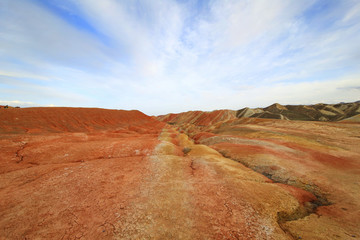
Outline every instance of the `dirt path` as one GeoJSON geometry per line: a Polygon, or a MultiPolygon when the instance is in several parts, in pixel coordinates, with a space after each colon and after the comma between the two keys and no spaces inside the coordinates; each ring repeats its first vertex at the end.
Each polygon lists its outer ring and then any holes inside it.
{"type": "Polygon", "coordinates": [[[191,194],[192,190],[192,186],[190,177],[190,173],[186,161],[190,161],[181,157],[182,153],[178,146],[174,145],[171,141],[170,134],[168,129],[164,129],[159,138],[160,142],[155,148],[152,155],[148,157],[149,172],[141,184],[139,196],[132,201],[127,213],[122,216],[117,223],[119,227],[115,237],[117,239],[192,239],[194,235],[193,210],[191,194]]]}
{"type": "Polygon", "coordinates": [[[258,174],[236,162],[225,158],[215,151],[205,145],[195,145],[184,135],[177,132],[171,128],[165,128],[159,138],[161,142],[157,145],[149,159],[149,174],[141,184],[139,197],[135,199],[129,207],[128,212],[121,217],[116,226],[115,238],[122,239],[255,239],[290,239],[292,238],[282,231],[277,222],[277,212],[284,211],[289,213],[299,205],[298,201],[287,191],[270,181],[262,175],[258,174]],[[183,156],[183,148],[191,149],[187,156],[183,156]]]}

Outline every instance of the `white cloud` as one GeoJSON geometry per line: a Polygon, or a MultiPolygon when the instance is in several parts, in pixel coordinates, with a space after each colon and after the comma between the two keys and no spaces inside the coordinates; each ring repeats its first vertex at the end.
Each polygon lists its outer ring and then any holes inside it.
{"type": "Polygon", "coordinates": [[[174,1],[153,1],[131,2],[125,2],[119,3],[111,0],[97,1],[87,1],[85,0],[78,3],[81,8],[86,19],[94,26],[113,41],[117,49],[119,58],[127,58],[133,64],[135,64],[136,71],[140,72],[146,77],[160,74],[163,70],[166,61],[171,58],[178,44],[178,39],[182,29],[183,19],[183,13],[179,6],[174,1]]]}
{"type": "Polygon", "coordinates": [[[0,5],[3,10],[0,16],[1,19],[0,24],[1,33],[0,38],[1,44],[0,49],[8,56],[14,59],[20,60],[30,64],[34,61],[50,62],[54,64],[66,65],[69,60],[73,64],[77,64],[79,68],[86,64],[93,66],[100,64],[107,58],[101,51],[102,46],[88,34],[77,30],[67,24],[62,20],[47,11],[43,8],[36,5],[29,1],[19,1],[6,1],[0,5]]]}
{"type": "Polygon", "coordinates": [[[16,100],[10,101],[6,101],[0,100],[0,105],[8,105],[14,107],[54,107],[56,106],[52,104],[46,105],[42,105],[32,102],[25,102],[16,100]]]}
{"type": "Polygon", "coordinates": [[[38,2],[5,0],[0,3],[0,71],[2,88],[0,94],[8,99],[63,105],[76,106],[93,106],[113,108],[138,109],[150,114],[156,114],[197,109],[235,108],[246,106],[264,106],[276,101],[283,103],[301,103],[325,100],[329,102],[355,100],[354,92],[349,93],[340,86],[356,86],[358,78],[349,76],[360,76],[360,15],[356,11],[360,6],[357,1],[349,0],[330,3],[328,8],[324,7],[322,1],[292,1],[282,0],[226,1],[218,0],[206,2],[204,9],[198,9],[197,2],[159,1],[66,0],[49,2],[64,11],[83,20],[94,29],[84,29],[50,10],[38,2]],[[320,86],[327,89],[319,91],[310,86],[320,86]],[[343,79],[351,79],[351,84],[343,79]]]}

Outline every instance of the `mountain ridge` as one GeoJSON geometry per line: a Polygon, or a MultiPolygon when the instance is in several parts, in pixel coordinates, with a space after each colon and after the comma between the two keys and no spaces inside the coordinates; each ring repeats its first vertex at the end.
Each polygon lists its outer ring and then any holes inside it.
{"type": "Polygon", "coordinates": [[[171,124],[178,123],[191,123],[197,125],[206,125],[213,124],[217,122],[239,118],[255,118],[274,119],[291,120],[314,121],[336,122],[337,121],[351,122],[357,119],[355,116],[360,114],[360,101],[355,102],[330,104],[320,103],[308,105],[282,105],[278,103],[275,103],[263,108],[251,108],[247,107],[237,110],[228,110],[226,109],[210,111],[190,111],[178,113],[171,113],[157,116],[157,119],[171,124]],[[211,117],[217,114],[216,118],[211,117]],[[204,119],[210,118],[205,121],[204,119]]]}

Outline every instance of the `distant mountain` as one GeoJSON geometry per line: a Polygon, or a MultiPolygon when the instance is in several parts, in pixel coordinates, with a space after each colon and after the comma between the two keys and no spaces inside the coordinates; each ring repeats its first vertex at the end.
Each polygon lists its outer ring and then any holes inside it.
{"type": "Polygon", "coordinates": [[[264,118],[277,119],[295,120],[314,121],[338,121],[350,118],[356,115],[360,114],[360,101],[350,103],[326,104],[321,103],[313,105],[283,105],[276,103],[264,108],[244,108],[237,111],[236,116],[237,118],[246,117],[264,118]]]}
{"type": "Polygon", "coordinates": [[[172,124],[192,124],[198,126],[208,126],[234,119],[241,118],[253,118],[276,119],[291,120],[314,121],[332,121],[355,122],[359,122],[360,116],[360,101],[350,103],[326,104],[321,103],[313,105],[283,105],[276,103],[264,108],[244,108],[236,111],[230,110],[216,110],[211,112],[199,111],[191,111],[175,114],[160,115],[156,117],[158,120],[172,124]]]}

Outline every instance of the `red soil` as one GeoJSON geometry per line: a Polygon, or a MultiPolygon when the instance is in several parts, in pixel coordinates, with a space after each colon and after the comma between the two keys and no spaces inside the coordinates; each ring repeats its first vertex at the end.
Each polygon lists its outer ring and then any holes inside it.
{"type": "Polygon", "coordinates": [[[108,239],[113,237],[113,225],[123,213],[125,208],[131,208],[132,199],[136,198],[142,180],[149,175],[149,164],[148,159],[159,142],[157,138],[164,125],[156,120],[138,111],[121,111],[117,110],[70,108],[26,108],[22,109],[5,109],[0,116],[0,239],[108,239]]]}
{"type": "Polygon", "coordinates": [[[175,114],[170,114],[157,117],[158,119],[159,120],[164,122],[189,123],[194,124],[200,126],[208,126],[216,123],[233,119],[235,119],[235,111],[227,110],[214,110],[216,111],[209,112],[195,111],[191,111],[183,113],[175,114]]]}
{"type": "Polygon", "coordinates": [[[360,137],[360,125],[354,123],[290,121],[272,119],[240,118],[205,127],[194,125],[190,125],[182,120],[175,123],[179,129],[184,130],[196,143],[205,144],[209,146],[228,157],[242,163],[258,172],[270,177],[275,181],[287,184],[277,184],[286,190],[302,204],[311,208],[315,205],[304,204],[315,199],[314,194],[318,196],[316,203],[328,205],[319,207],[316,212],[303,219],[293,220],[282,224],[282,228],[291,234],[294,238],[319,239],[349,239],[358,237],[360,233],[354,234],[340,234],[345,231],[358,232],[359,227],[360,192],[358,187],[360,179],[360,137]]]}
{"type": "Polygon", "coordinates": [[[121,110],[112,110],[92,108],[15,108],[13,109],[4,109],[0,116],[0,133],[50,132],[85,132],[97,130],[106,130],[110,128],[116,131],[116,128],[125,128],[130,127],[134,130],[144,128],[149,128],[146,130],[150,130],[154,127],[160,126],[159,122],[152,118],[136,110],[129,111],[121,110]]]}
{"type": "Polygon", "coordinates": [[[275,183],[290,192],[301,204],[303,204],[307,202],[311,202],[317,200],[317,198],[311,193],[302,189],[297,188],[292,186],[279,183],[275,183]]]}
{"type": "Polygon", "coordinates": [[[191,138],[197,143],[201,143],[199,142],[203,139],[209,138],[217,135],[212,133],[206,132],[202,132],[198,133],[191,138]]]}
{"type": "Polygon", "coordinates": [[[211,146],[220,151],[228,151],[230,157],[242,160],[253,167],[265,170],[289,183],[297,182],[302,189],[287,185],[275,183],[241,164],[224,157],[210,147],[194,144],[185,135],[181,135],[174,129],[138,111],[128,111],[97,109],[56,108],[32,108],[28,109],[5,109],[0,116],[0,239],[295,239],[348,239],[359,236],[358,213],[360,207],[358,185],[359,173],[350,168],[349,162],[356,165],[359,154],[355,150],[359,140],[348,135],[360,135],[355,125],[319,124],[259,119],[247,119],[223,121],[233,116],[225,111],[202,114],[198,112],[169,116],[173,120],[184,122],[184,131],[193,133],[196,142],[210,142],[217,137],[222,140],[211,146]],[[299,209],[315,199],[310,190],[316,194],[323,193],[333,205],[319,207],[316,213],[299,219],[299,209]],[[279,212],[293,220],[288,222],[279,222],[279,212]],[[245,124],[248,129],[237,131],[236,126],[245,124]],[[338,165],[338,161],[345,159],[346,164],[338,165]],[[209,126],[197,128],[193,123],[209,126]],[[319,143],[313,140],[314,136],[319,139],[319,143]],[[185,156],[183,148],[188,148],[185,156]]]}
{"type": "Polygon", "coordinates": [[[218,143],[210,146],[213,148],[219,151],[224,150],[222,149],[230,150],[230,151],[239,155],[247,156],[255,154],[269,154],[274,155],[279,157],[283,157],[287,155],[286,153],[280,152],[268,147],[259,145],[241,144],[228,143],[224,142],[226,143],[218,143]]]}
{"type": "MultiPolygon", "coordinates": [[[[360,168],[360,163],[357,159],[353,159],[348,157],[342,156],[337,156],[327,153],[327,149],[322,150],[322,151],[314,149],[307,147],[299,146],[299,145],[295,143],[287,142],[286,143],[282,142],[281,145],[289,147],[295,149],[302,152],[305,152],[311,156],[312,160],[333,168],[338,169],[349,169],[360,168]]],[[[275,141],[273,142],[280,143],[276,141],[275,141]]]]}

